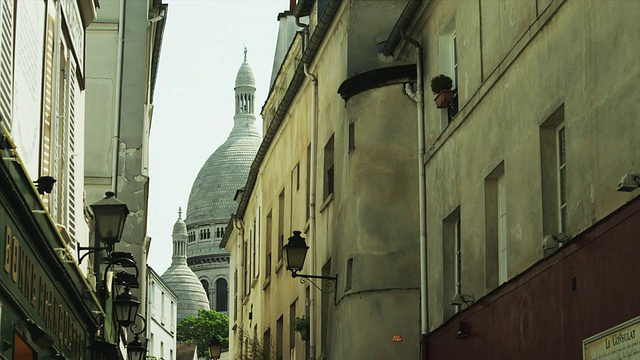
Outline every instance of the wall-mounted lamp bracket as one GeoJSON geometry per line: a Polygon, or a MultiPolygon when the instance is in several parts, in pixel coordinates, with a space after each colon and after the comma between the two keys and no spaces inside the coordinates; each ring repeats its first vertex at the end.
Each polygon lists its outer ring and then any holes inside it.
{"type": "Polygon", "coordinates": [[[105,250],[109,251],[112,248],[108,247],[93,247],[89,246],[87,247],[78,246],[77,248],[78,264],[81,264],[83,259],[88,255],[95,252],[105,250]],[[80,251],[88,251],[84,255],[80,256],[80,251]]]}
{"type": "Polygon", "coordinates": [[[338,275],[333,277],[329,276],[323,276],[302,274],[292,270],[292,278],[300,278],[300,283],[304,284],[308,280],[315,287],[319,290],[324,293],[334,293],[334,304],[337,305],[337,290],[336,292],[337,287],[338,275]],[[325,281],[325,287],[329,288],[329,290],[324,290],[314,282],[310,279],[319,279],[325,281]]]}

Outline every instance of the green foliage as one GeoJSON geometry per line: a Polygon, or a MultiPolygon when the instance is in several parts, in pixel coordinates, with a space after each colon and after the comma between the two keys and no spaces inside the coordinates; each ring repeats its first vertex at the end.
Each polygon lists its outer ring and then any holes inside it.
{"type": "Polygon", "coordinates": [[[304,315],[300,317],[296,317],[292,322],[292,326],[293,325],[295,331],[300,332],[303,330],[309,330],[310,326],[310,322],[309,318],[306,317],[306,315],[304,315]]]}
{"type": "Polygon", "coordinates": [[[300,317],[296,317],[292,322],[292,326],[295,331],[300,333],[302,339],[306,341],[309,340],[310,330],[310,319],[305,315],[304,315],[300,317]]]}
{"type": "Polygon", "coordinates": [[[197,317],[186,317],[177,325],[177,341],[189,341],[197,344],[198,352],[198,356],[208,356],[208,346],[211,340],[214,336],[218,338],[222,344],[222,348],[228,348],[229,336],[229,318],[223,314],[217,312],[213,310],[200,309],[197,317]]]}
{"type": "Polygon", "coordinates": [[[431,89],[434,94],[439,94],[441,91],[446,90],[451,90],[453,85],[452,79],[444,74],[440,74],[431,79],[431,89]]]}
{"type": "Polygon", "coordinates": [[[275,347],[271,344],[263,344],[257,337],[248,335],[246,332],[242,331],[243,351],[244,357],[241,359],[254,360],[267,360],[276,359],[276,352],[275,347]]]}

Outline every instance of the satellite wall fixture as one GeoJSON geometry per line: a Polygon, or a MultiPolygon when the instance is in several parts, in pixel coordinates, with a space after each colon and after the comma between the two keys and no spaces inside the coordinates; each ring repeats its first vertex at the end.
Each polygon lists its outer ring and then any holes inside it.
{"type": "Polygon", "coordinates": [[[455,294],[449,303],[451,305],[459,306],[464,304],[468,306],[474,302],[474,298],[472,295],[462,294],[455,294]]]}
{"type": "Polygon", "coordinates": [[[616,190],[623,192],[631,192],[635,190],[640,187],[640,174],[626,174],[622,176],[622,177],[617,186],[616,190]]]}
{"type": "Polygon", "coordinates": [[[54,183],[58,180],[50,176],[40,176],[34,183],[38,192],[40,195],[44,195],[46,193],[50,193],[52,192],[54,183]]]}
{"type": "Polygon", "coordinates": [[[544,236],[542,244],[542,251],[548,251],[559,248],[566,244],[572,238],[568,235],[563,233],[553,234],[544,236]]]}

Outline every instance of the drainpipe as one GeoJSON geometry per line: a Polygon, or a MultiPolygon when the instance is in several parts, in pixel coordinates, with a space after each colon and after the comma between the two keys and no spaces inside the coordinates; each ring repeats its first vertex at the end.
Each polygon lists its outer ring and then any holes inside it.
{"type": "Polygon", "coordinates": [[[116,81],[115,86],[117,93],[115,99],[115,118],[113,132],[113,139],[112,180],[112,191],[117,195],[118,158],[119,150],[119,140],[121,117],[122,78],[123,57],[125,12],[125,0],[120,0],[118,34],[118,39],[116,71],[116,81]]]}
{"type": "MultiPolygon", "coordinates": [[[[316,253],[315,249],[316,239],[316,222],[315,218],[316,204],[316,167],[317,145],[317,91],[318,83],[317,76],[311,73],[309,70],[307,61],[303,65],[304,75],[312,82],[311,95],[310,128],[311,141],[310,148],[310,170],[309,223],[309,244],[311,244],[311,272],[315,274],[316,264],[316,253]]],[[[309,317],[310,315],[310,358],[315,360],[316,354],[316,338],[315,303],[316,293],[315,289],[311,289],[310,294],[309,317]]],[[[302,27],[302,52],[303,56],[308,42],[309,30],[309,25],[301,22],[297,14],[295,20],[296,25],[302,27]]]]}
{"type": "MultiPolygon", "coordinates": [[[[316,240],[316,225],[315,221],[316,197],[316,165],[317,143],[317,90],[318,84],[317,77],[308,71],[308,66],[305,62],[304,67],[305,75],[309,78],[312,83],[311,116],[311,135],[310,172],[310,181],[309,224],[309,232],[310,244],[315,248],[316,240]]],[[[310,291],[310,325],[310,346],[311,358],[315,359],[315,337],[314,318],[315,290],[310,291]]],[[[311,258],[311,264],[312,274],[315,270],[316,260],[316,251],[312,251],[311,258]]]]}
{"type": "MultiPolygon", "coordinates": [[[[244,225],[242,219],[233,218],[233,225],[237,233],[237,237],[236,240],[239,253],[238,272],[237,280],[239,284],[235,284],[241,290],[241,294],[239,304],[243,304],[245,295],[244,280],[244,243],[243,239],[244,235],[244,225]]],[[[240,336],[235,345],[236,347],[236,357],[242,357],[242,346],[244,342],[244,336],[243,319],[244,321],[243,311],[241,311],[238,320],[238,327],[240,330],[240,336]]],[[[244,310],[242,305],[240,305],[241,310],[244,310]]],[[[239,310],[234,308],[234,312],[239,310]]]]}
{"type": "Polygon", "coordinates": [[[421,360],[427,360],[428,312],[427,269],[427,264],[426,253],[427,249],[426,238],[426,207],[425,174],[424,161],[425,155],[424,132],[424,103],[423,88],[422,65],[422,48],[419,42],[407,36],[403,27],[401,32],[402,38],[407,42],[416,48],[416,59],[417,81],[415,94],[409,84],[405,84],[404,90],[407,95],[415,101],[417,106],[418,136],[418,166],[419,198],[419,221],[420,267],[420,287],[421,299],[420,303],[421,315],[421,360]]]}

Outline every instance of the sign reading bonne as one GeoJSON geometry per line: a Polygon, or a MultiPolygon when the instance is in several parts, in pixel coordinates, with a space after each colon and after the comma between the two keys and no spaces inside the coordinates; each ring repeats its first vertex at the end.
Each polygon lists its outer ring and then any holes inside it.
{"type": "Polygon", "coordinates": [[[640,360],[640,316],[600,333],[583,340],[583,360],[615,360],[619,359],[636,360],[640,360]]]}

